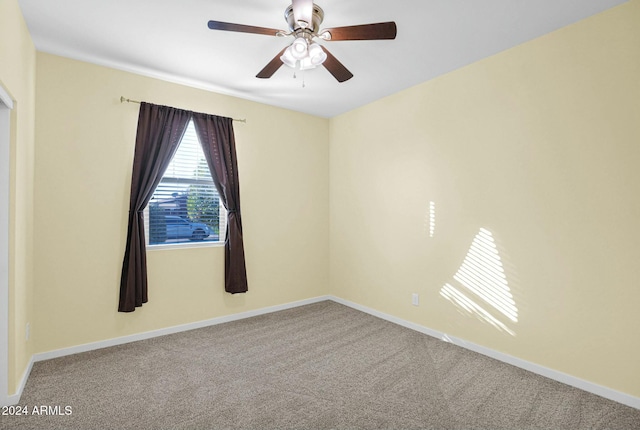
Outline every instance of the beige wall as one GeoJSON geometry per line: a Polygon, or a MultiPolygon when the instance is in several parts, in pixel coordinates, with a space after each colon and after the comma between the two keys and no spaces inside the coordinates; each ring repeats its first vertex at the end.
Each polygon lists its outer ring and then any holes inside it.
{"type": "Polygon", "coordinates": [[[339,297],[634,396],[640,396],[639,289],[640,268],[640,102],[640,2],[636,0],[586,20],[331,120],[330,143],[331,292],[339,297]],[[511,321],[453,278],[462,266],[493,291],[502,287],[486,280],[477,268],[463,261],[481,227],[490,231],[518,312],[517,322],[511,321]],[[448,283],[503,324],[495,326],[444,299],[439,292],[448,283]],[[429,234],[429,202],[436,203],[435,236],[429,234]],[[411,306],[411,293],[420,294],[420,306],[411,306]]]}
{"type": "Polygon", "coordinates": [[[35,67],[36,55],[35,50],[17,2],[13,0],[0,0],[0,83],[14,100],[11,122],[10,163],[9,244],[9,366],[8,384],[9,394],[16,392],[17,384],[24,374],[32,354],[32,344],[25,340],[25,326],[32,319],[33,285],[33,250],[32,237],[33,215],[33,175],[35,88],[35,67]]]}
{"type": "Polygon", "coordinates": [[[328,291],[328,120],[59,57],[38,52],[37,89],[35,228],[37,297],[35,305],[34,333],[38,353],[320,296],[328,291]],[[138,109],[138,105],[119,102],[120,96],[225,116],[248,119],[246,124],[235,123],[249,287],[248,294],[231,295],[224,292],[224,247],[215,247],[148,251],[149,302],[132,313],[117,313],[117,305],[121,267],[125,245],[130,182],[138,109]]]}

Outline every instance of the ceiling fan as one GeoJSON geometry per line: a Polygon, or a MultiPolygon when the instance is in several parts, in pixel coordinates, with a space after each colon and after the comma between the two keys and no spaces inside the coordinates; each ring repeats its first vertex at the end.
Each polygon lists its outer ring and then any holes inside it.
{"type": "Polygon", "coordinates": [[[365,40],[395,39],[397,32],[395,21],[332,28],[320,30],[320,26],[324,18],[324,11],[311,0],[292,0],[292,4],[285,10],[284,16],[289,28],[289,31],[209,20],[208,27],[213,30],[223,30],[283,37],[294,36],[294,41],[277,54],[255,77],[262,78],[269,78],[284,64],[290,67],[305,70],[322,65],[340,82],[346,81],[353,77],[352,73],[323,46],[313,40],[317,38],[324,41],[365,40]]]}

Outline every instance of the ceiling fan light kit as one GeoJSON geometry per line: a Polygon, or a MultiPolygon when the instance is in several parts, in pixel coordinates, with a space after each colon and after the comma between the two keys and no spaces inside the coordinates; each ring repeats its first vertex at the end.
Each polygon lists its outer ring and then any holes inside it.
{"type": "Polygon", "coordinates": [[[324,47],[315,42],[315,37],[324,41],[396,39],[397,29],[395,22],[388,22],[341,27],[320,30],[320,26],[324,19],[324,11],[311,0],[293,0],[291,5],[285,11],[284,16],[289,28],[288,32],[281,30],[215,21],[208,21],[208,27],[213,30],[231,31],[284,37],[293,36],[294,41],[274,57],[255,77],[262,78],[269,78],[284,64],[292,68],[307,70],[322,65],[340,82],[344,82],[354,75],[324,47]]]}
{"type": "Polygon", "coordinates": [[[300,70],[308,70],[320,65],[326,60],[327,56],[320,45],[314,42],[310,44],[303,38],[297,38],[285,51],[280,60],[286,65],[292,68],[297,68],[298,66],[300,70]]]}

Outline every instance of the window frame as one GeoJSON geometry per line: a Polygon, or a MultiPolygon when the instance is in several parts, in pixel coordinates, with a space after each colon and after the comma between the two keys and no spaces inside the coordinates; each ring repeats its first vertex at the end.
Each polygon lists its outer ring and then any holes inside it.
{"type": "MultiPolygon", "coordinates": [[[[171,183],[172,180],[183,185],[211,185],[215,190],[219,200],[219,208],[218,219],[218,241],[206,240],[199,241],[195,240],[186,240],[181,242],[159,243],[150,243],[150,228],[149,209],[153,201],[153,197],[145,207],[143,213],[143,221],[145,236],[145,243],[146,249],[151,251],[160,250],[220,247],[225,246],[228,217],[228,213],[223,204],[212,177],[208,180],[188,178],[176,178],[172,177],[164,183],[171,183]]],[[[190,129],[193,129],[193,136],[199,146],[200,151],[204,158],[204,153],[199,139],[198,139],[192,119],[188,122],[185,134],[181,140],[171,161],[173,161],[190,129]]],[[[154,196],[157,189],[162,185],[165,178],[166,171],[162,173],[162,178],[154,191],[154,196]]],[[[185,223],[191,222],[181,217],[185,223]]],[[[168,215],[171,216],[179,216],[177,215],[168,215]]]]}

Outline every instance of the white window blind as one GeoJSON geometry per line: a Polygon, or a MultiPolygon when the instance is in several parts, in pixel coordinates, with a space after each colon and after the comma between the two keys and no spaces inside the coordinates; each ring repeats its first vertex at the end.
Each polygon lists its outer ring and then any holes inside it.
{"type": "Polygon", "coordinates": [[[224,242],[227,215],[214,184],[201,146],[198,140],[193,123],[190,121],[183,138],[171,162],[167,168],[145,211],[145,229],[148,245],[173,244],[201,242],[224,242]]]}

